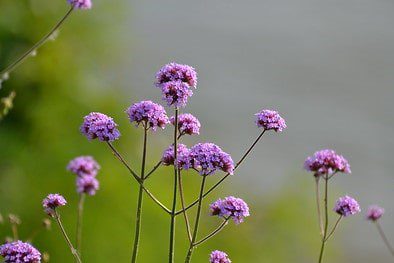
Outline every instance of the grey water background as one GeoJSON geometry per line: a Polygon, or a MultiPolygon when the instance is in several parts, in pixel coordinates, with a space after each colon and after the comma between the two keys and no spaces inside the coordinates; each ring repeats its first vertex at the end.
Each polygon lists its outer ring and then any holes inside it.
{"type": "MultiPolygon", "coordinates": [[[[211,140],[220,145],[237,159],[258,132],[253,124],[254,118],[253,114],[261,108],[276,108],[287,121],[288,129],[282,134],[271,134],[265,138],[227,186],[250,195],[261,193],[278,194],[282,188],[311,175],[302,171],[302,165],[306,156],[321,148],[332,148],[343,154],[351,163],[353,173],[349,176],[338,176],[333,183],[337,194],[349,194],[358,199],[365,213],[367,205],[376,203],[385,207],[387,214],[383,223],[389,237],[394,240],[393,172],[394,168],[394,73],[394,1],[388,0],[210,0],[187,1],[171,0],[134,0],[130,2],[131,14],[129,20],[118,29],[123,31],[124,54],[132,54],[124,59],[114,76],[126,87],[133,86],[134,101],[147,98],[160,101],[158,93],[152,86],[154,72],[162,65],[172,60],[196,66],[199,74],[199,85],[187,108],[201,120],[203,125],[201,140],[211,140]]],[[[393,262],[373,227],[367,224],[362,215],[347,219],[340,227],[344,258],[349,262],[393,262]]],[[[309,192],[313,195],[313,188],[298,189],[309,192]]],[[[314,216],[314,211],[305,211],[314,216]]]]}

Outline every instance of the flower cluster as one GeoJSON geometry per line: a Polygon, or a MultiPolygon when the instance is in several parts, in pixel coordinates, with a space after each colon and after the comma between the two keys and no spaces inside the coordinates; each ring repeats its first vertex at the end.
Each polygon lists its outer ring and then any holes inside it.
{"type": "Polygon", "coordinates": [[[335,208],[334,206],[334,211],[340,215],[344,217],[345,217],[359,213],[361,210],[359,205],[357,201],[351,197],[349,196],[343,196],[345,197],[340,197],[336,203],[335,208]]]}
{"type": "Polygon", "coordinates": [[[51,216],[55,216],[56,215],[55,210],[57,207],[64,206],[68,203],[67,202],[63,196],[59,194],[49,194],[43,201],[42,203],[44,210],[47,214],[51,216]]]}
{"type": "MultiPolygon", "coordinates": [[[[189,150],[186,145],[182,144],[178,144],[177,147],[177,157],[178,167],[180,168],[187,167],[189,162],[188,159],[189,154],[189,150]]],[[[162,158],[161,160],[163,165],[167,166],[175,164],[174,163],[174,147],[175,146],[171,145],[163,152],[162,158]]]]}
{"type": "Polygon", "coordinates": [[[3,244],[5,245],[0,246],[0,255],[5,258],[4,259],[4,263],[40,263],[41,261],[41,253],[29,243],[25,243],[21,241],[14,241],[16,242],[9,243],[3,244]]]}
{"type": "Polygon", "coordinates": [[[210,255],[209,263],[231,263],[231,261],[226,253],[218,250],[214,250],[210,255]]]}
{"type": "Polygon", "coordinates": [[[90,195],[94,195],[99,188],[99,182],[96,178],[97,173],[100,168],[99,164],[95,161],[93,157],[89,156],[81,156],[75,158],[68,163],[67,169],[73,173],[77,176],[76,180],[77,192],[81,194],[84,193],[90,195]]]}
{"type": "Polygon", "coordinates": [[[227,218],[231,218],[237,224],[244,222],[244,218],[249,216],[250,215],[249,210],[249,208],[245,201],[240,198],[232,197],[234,196],[230,196],[223,199],[219,199],[210,205],[211,216],[215,216],[216,215],[220,217],[227,218]]]}
{"type": "Polygon", "coordinates": [[[118,125],[114,122],[112,118],[104,114],[96,112],[93,112],[84,117],[84,121],[80,129],[83,134],[90,140],[98,138],[100,141],[104,141],[109,142],[116,140],[120,137],[120,133],[117,127],[118,125]]]}
{"type": "Polygon", "coordinates": [[[265,130],[273,130],[277,132],[281,132],[287,127],[284,119],[280,116],[278,112],[272,110],[264,109],[254,115],[257,116],[256,122],[257,126],[262,128],[265,130]]]}
{"type": "Polygon", "coordinates": [[[136,103],[129,107],[126,112],[128,115],[131,123],[136,122],[137,126],[142,123],[147,129],[152,128],[155,132],[159,128],[165,128],[166,124],[168,124],[169,120],[165,110],[162,106],[151,101],[143,101],[136,103]]]}
{"type": "Polygon", "coordinates": [[[75,7],[75,8],[80,9],[90,9],[92,8],[92,4],[91,0],[68,0],[68,3],[75,7]]]}
{"type": "Polygon", "coordinates": [[[348,162],[342,155],[338,155],[334,150],[329,149],[326,149],[315,152],[314,155],[307,158],[304,163],[304,168],[308,171],[314,172],[314,176],[318,177],[322,175],[331,175],[337,172],[340,172],[348,174],[351,173],[350,166],[348,162]]]}
{"type": "Polygon", "coordinates": [[[230,155],[222,150],[220,147],[212,143],[198,143],[191,148],[189,154],[189,166],[199,170],[201,175],[210,175],[214,174],[217,170],[221,170],[226,173],[233,174],[234,168],[234,163],[230,155]]]}
{"type": "Polygon", "coordinates": [[[189,97],[193,95],[191,88],[196,88],[197,82],[197,74],[194,68],[189,66],[175,63],[169,63],[161,68],[156,75],[156,86],[161,89],[162,93],[162,98],[166,101],[168,106],[185,107],[187,103],[189,97]]]}
{"type": "Polygon", "coordinates": [[[372,221],[376,221],[382,217],[385,211],[384,208],[380,207],[376,205],[373,205],[368,208],[368,209],[366,217],[367,219],[372,221]]]}
{"type": "MultiPolygon", "coordinates": [[[[183,114],[178,115],[178,129],[181,136],[186,134],[191,135],[198,135],[200,132],[201,125],[199,121],[196,117],[191,114],[187,113],[183,114]]],[[[175,117],[173,116],[170,118],[170,122],[174,125],[175,125],[175,117]]]]}

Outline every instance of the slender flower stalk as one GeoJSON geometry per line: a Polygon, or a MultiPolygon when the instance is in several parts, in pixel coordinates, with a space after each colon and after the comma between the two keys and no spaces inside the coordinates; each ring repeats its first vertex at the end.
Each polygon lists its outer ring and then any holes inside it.
{"type": "Polygon", "coordinates": [[[154,166],[150,172],[149,171],[145,177],[145,181],[147,179],[160,167],[162,163],[161,159],[159,162],[158,160],[158,163],[154,166]]]}
{"type": "MultiPolygon", "coordinates": [[[[55,25],[46,35],[35,44],[20,57],[12,63],[6,68],[2,71],[0,73],[0,82],[3,80],[7,79],[10,73],[16,68],[27,58],[36,52],[37,49],[39,48],[49,40],[63,24],[71,14],[72,13],[74,9],[74,5],[72,5],[72,6],[66,13],[55,25]]],[[[1,89],[1,84],[0,87],[1,89]]]]}
{"type": "Polygon", "coordinates": [[[222,230],[223,230],[226,225],[228,224],[228,219],[229,221],[230,217],[226,218],[225,218],[221,224],[213,231],[205,237],[202,239],[194,243],[194,246],[197,246],[203,243],[211,238],[217,234],[222,230]]]}
{"type": "Polygon", "coordinates": [[[81,250],[82,234],[82,230],[83,212],[85,199],[86,195],[85,193],[81,193],[79,196],[78,207],[77,216],[76,235],[76,248],[79,252],[81,256],[81,250]]]}
{"type": "Polygon", "coordinates": [[[319,185],[320,177],[316,177],[315,179],[316,197],[317,212],[318,216],[318,220],[320,231],[321,236],[323,236],[324,232],[323,226],[323,222],[321,214],[320,201],[320,189],[319,185]]]}
{"type": "Polygon", "coordinates": [[[321,263],[322,261],[325,247],[327,235],[328,225],[329,221],[328,223],[328,173],[324,178],[324,214],[325,218],[324,223],[324,230],[323,234],[321,248],[320,250],[319,261],[317,262],[321,263]]]}
{"type": "MultiPolygon", "coordinates": [[[[263,130],[255,140],[251,146],[249,147],[245,153],[241,158],[236,164],[234,168],[234,172],[237,169],[250,153],[256,145],[260,140],[266,131],[267,130],[263,130]]],[[[207,191],[203,194],[203,197],[206,197],[208,195],[220,185],[230,174],[231,173],[227,173],[226,175],[215,184],[207,191]]],[[[176,215],[182,214],[184,209],[185,211],[195,206],[199,201],[199,199],[197,199],[185,208],[181,210],[176,212],[176,215]]]]}
{"type": "Polygon", "coordinates": [[[143,153],[142,157],[141,174],[141,183],[139,189],[138,201],[137,208],[136,218],[135,235],[131,262],[134,263],[137,261],[137,257],[138,253],[140,237],[141,225],[142,210],[143,200],[143,185],[145,177],[146,151],[147,153],[147,135],[148,129],[147,124],[145,121],[144,128],[144,132],[143,153]]]}
{"type": "Polygon", "coordinates": [[[380,224],[378,220],[375,220],[374,222],[383,241],[389,250],[392,256],[394,256],[394,249],[390,243],[383,230],[383,229],[380,224]]]}
{"type": "Polygon", "coordinates": [[[66,242],[70,249],[72,254],[74,257],[76,262],[78,263],[82,263],[82,262],[79,255],[77,250],[75,249],[68,236],[65,230],[61,221],[59,213],[54,208],[54,215],[53,215],[66,241],[66,242]]]}
{"type": "Polygon", "coordinates": [[[340,222],[343,217],[344,216],[340,215],[337,220],[333,228],[327,236],[325,240],[326,241],[333,235],[338,226],[340,222]]]}
{"type": "Polygon", "coordinates": [[[189,263],[191,260],[192,254],[195,247],[195,243],[197,238],[199,224],[201,212],[203,197],[204,199],[204,189],[207,175],[202,175],[203,177],[201,185],[199,197],[198,201],[197,212],[195,222],[194,229],[192,237],[192,241],[189,247],[189,248],[185,261],[185,263],[189,263]]]}
{"type": "Polygon", "coordinates": [[[174,181],[173,200],[171,213],[170,230],[170,237],[169,258],[169,263],[173,263],[174,261],[174,255],[175,235],[176,213],[175,215],[177,200],[178,182],[178,172],[177,153],[177,149],[178,143],[177,145],[178,135],[178,115],[179,111],[177,107],[175,107],[175,111],[174,132],[174,143],[173,141],[174,149],[174,181]]]}
{"type": "Polygon", "coordinates": [[[189,241],[190,242],[192,242],[192,236],[190,224],[186,209],[185,208],[185,203],[183,190],[183,186],[181,172],[179,168],[178,170],[178,176],[179,188],[181,203],[182,208],[185,222],[186,226],[187,234],[189,241]]]}

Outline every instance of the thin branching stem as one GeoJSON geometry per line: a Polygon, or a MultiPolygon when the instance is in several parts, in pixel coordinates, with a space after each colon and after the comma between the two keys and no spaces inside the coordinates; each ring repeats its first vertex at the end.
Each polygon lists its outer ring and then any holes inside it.
{"type": "Polygon", "coordinates": [[[321,263],[322,261],[325,247],[327,234],[328,226],[328,174],[325,178],[324,176],[325,187],[324,198],[324,209],[325,215],[324,230],[320,252],[319,259],[319,261],[317,262],[321,263]]]}
{"type": "Polygon", "coordinates": [[[75,249],[68,236],[65,230],[61,221],[59,213],[55,210],[55,212],[54,217],[66,241],[66,242],[70,249],[72,254],[74,257],[76,262],[78,263],[82,263],[82,262],[79,255],[77,250],[75,249]]]}
{"type": "Polygon", "coordinates": [[[86,195],[83,193],[82,192],[79,196],[78,207],[77,216],[76,235],[76,248],[79,252],[81,256],[81,254],[82,233],[83,215],[84,203],[86,195]]]}
{"type": "Polygon", "coordinates": [[[145,180],[149,178],[160,166],[162,163],[161,159],[152,169],[150,172],[149,171],[145,177],[145,180]]]}
{"type": "Polygon", "coordinates": [[[325,240],[327,243],[327,241],[334,233],[338,226],[340,222],[343,217],[344,216],[340,215],[337,220],[333,228],[327,236],[325,240]]]}
{"type": "Polygon", "coordinates": [[[0,75],[0,79],[4,77],[4,75],[8,75],[10,73],[21,64],[24,60],[30,56],[40,47],[48,41],[54,33],[58,30],[71,14],[74,10],[74,6],[72,6],[66,13],[55,25],[48,33],[35,44],[20,57],[8,66],[8,67],[1,71],[0,75]]]}
{"type": "Polygon", "coordinates": [[[377,220],[374,222],[383,241],[389,250],[392,256],[394,256],[394,249],[391,245],[383,230],[383,229],[378,221],[377,220]]]}
{"type": "Polygon", "coordinates": [[[195,242],[194,245],[195,246],[197,246],[203,243],[211,238],[220,232],[228,223],[229,218],[225,218],[222,223],[213,231],[205,237],[199,241],[195,242]]]}
{"type": "Polygon", "coordinates": [[[186,209],[185,208],[185,203],[183,189],[182,177],[180,169],[178,169],[178,176],[179,188],[181,203],[182,208],[185,222],[187,233],[188,238],[190,243],[192,242],[192,236],[190,224],[186,209]]]}
{"type": "Polygon", "coordinates": [[[318,216],[318,225],[319,223],[320,233],[321,237],[323,237],[323,231],[324,233],[323,224],[321,213],[320,202],[320,193],[319,184],[320,178],[318,175],[315,179],[316,197],[317,212],[318,216]]]}
{"type": "MultiPolygon", "coordinates": [[[[266,131],[267,130],[263,130],[259,135],[241,158],[237,163],[234,168],[234,172],[237,169],[249,154],[259,141],[266,131]]],[[[229,173],[227,173],[224,177],[211,187],[208,191],[203,194],[203,197],[205,197],[211,193],[214,190],[231,174],[229,173]]],[[[195,206],[199,201],[198,199],[197,199],[189,205],[186,208],[176,212],[176,215],[183,213],[183,210],[187,210],[195,206]]]]}

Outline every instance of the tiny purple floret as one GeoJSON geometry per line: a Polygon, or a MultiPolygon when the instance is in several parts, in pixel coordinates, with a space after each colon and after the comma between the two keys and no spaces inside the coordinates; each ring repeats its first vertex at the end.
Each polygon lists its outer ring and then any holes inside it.
{"type": "Polygon", "coordinates": [[[323,175],[331,175],[335,173],[340,172],[347,174],[351,174],[350,166],[348,162],[342,155],[338,155],[334,150],[329,149],[326,149],[315,152],[314,155],[307,158],[304,163],[304,168],[308,171],[314,172],[315,177],[323,175]]]}
{"type": "MultiPolygon", "coordinates": [[[[189,150],[186,145],[182,144],[177,144],[177,153],[178,167],[182,169],[185,165],[189,164],[189,150]]],[[[163,165],[167,166],[175,164],[174,163],[174,149],[173,145],[170,145],[163,153],[162,159],[161,160],[163,165]]]]}
{"type": "Polygon", "coordinates": [[[176,63],[173,62],[165,65],[157,72],[156,77],[156,83],[155,83],[157,87],[161,87],[162,84],[174,81],[179,81],[185,83],[191,87],[196,88],[197,84],[197,74],[194,68],[190,66],[176,63]]]}
{"type": "MultiPolygon", "coordinates": [[[[200,129],[201,125],[199,121],[196,117],[189,113],[183,113],[185,114],[180,114],[178,117],[178,128],[180,135],[186,135],[184,134],[193,135],[197,135],[200,133],[200,129]]],[[[174,125],[175,125],[175,117],[173,116],[170,118],[170,122],[174,125]]]]}
{"type": "Polygon", "coordinates": [[[232,218],[235,223],[239,224],[243,222],[245,217],[247,217],[250,215],[249,210],[249,208],[245,201],[244,201],[240,198],[232,197],[234,196],[230,196],[223,199],[219,199],[210,205],[210,207],[211,215],[215,216],[216,215],[220,217],[227,218],[232,218]]]}
{"type": "Polygon", "coordinates": [[[46,213],[49,215],[54,216],[55,214],[55,210],[57,207],[64,206],[68,203],[67,202],[63,196],[59,194],[50,194],[43,200],[42,204],[46,213]]]}
{"type": "Polygon", "coordinates": [[[142,123],[145,125],[145,122],[148,129],[151,128],[155,131],[159,128],[164,129],[169,120],[164,107],[151,101],[142,101],[132,105],[128,108],[126,112],[128,115],[131,123],[135,122],[137,126],[142,123]]]}
{"type": "Polygon", "coordinates": [[[170,106],[181,107],[185,107],[188,101],[188,98],[192,96],[194,94],[193,93],[188,84],[185,83],[180,81],[169,81],[171,82],[167,82],[160,85],[160,88],[162,92],[162,99],[167,102],[167,105],[170,106]]]}
{"type": "Polygon", "coordinates": [[[340,197],[336,203],[336,204],[333,210],[340,215],[341,215],[344,217],[345,217],[359,213],[361,210],[359,205],[357,201],[353,198],[349,196],[343,196],[345,197],[340,197]]]}
{"type": "Polygon", "coordinates": [[[231,261],[226,253],[218,250],[214,250],[210,255],[210,259],[209,262],[212,263],[231,263],[231,261]]]}
{"type": "Polygon", "coordinates": [[[120,133],[117,127],[118,125],[114,122],[112,118],[104,114],[96,112],[93,112],[84,117],[84,121],[79,130],[90,140],[98,138],[100,141],[104,141],[109,142],[116,140],[120,137],[120,133]]]}
{"type": "Polygon", "coordinates": [[[257,117],[256,122],[257,126],[262,128],[265,130],[273,130],[277,132],[281,132],[287,127],[284,119],[280,116],[278,112],[273,110],[264,109],[254,115],[257,117]]]}
{"type": "Polygon", "coordinates": [[[69,4],[73,5],[74,7],[78,9],[82,9],[87,10],[85,9],[90,9],[92,8],[92,4],[91,0],[67,0],[69,4]]]}
{"type": "Polygon", "coordinates": [[[385,211],[384,208],[380,207],[376,205],[371,205],[373,206],[369,206],[366,217],[366,219],[373,221],[376,221],[382,217],[385,211]]]}
{"type": "Polygon", "coordinates": [[[70,161],[68,165],[67,166],[67,170],[68,170],[76,175],[80,177],[87,176],[96,176],[100,167],[96,160],[91,156],[79,156],[70,161]]]}
{"type": "Polygon", "coordinates": [[[41,253],[29,243],[25,243],[19,240],[11,243],[7,243],[0,246],[0,255],[5,258],[4,259],[4,263],[40,263],[41,261],[41,253]]]}

